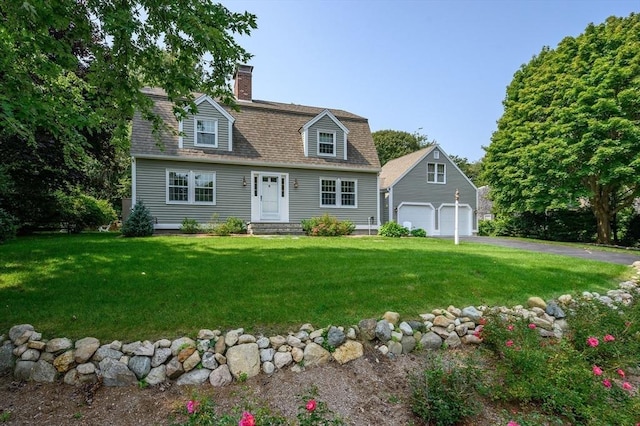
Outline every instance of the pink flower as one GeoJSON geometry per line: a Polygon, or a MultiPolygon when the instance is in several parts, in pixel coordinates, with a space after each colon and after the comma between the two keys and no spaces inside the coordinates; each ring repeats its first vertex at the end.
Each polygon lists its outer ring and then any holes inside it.
{"type": "Polygon", "coordinates": [[[508,421],[510,422],[506,425],[509,426],[520,426],[519,424],[514,421],[508,421]]]}
{"type": "Polygon", "coordinates": [[[532,329],[536,329],[536,325],[534,323],[530,323],[528,326],[528,328],[534,330],[532,329]]]}
{"type": "Polygon", "coordinates": [[[601,368],[596,365],[594,365],[592,369],[594,375],[598,376],[602,375],[603,371],[601,368]]]}
{"type": "Polygon", "coordinates": [[[505,343],[507,347],[512,347],[514,343],[512,340],[507,340],[509,341],[505,341],[507,342],[505,343]]]}
{"type": "Polygon", "coordinates": [[[615,337],[612,335],[608,334],[604,336],[604,341],[606,342],[610,342],[615,341],[615,337]]]}
{"type": "Polygon", "coordinates": [[[511,324],[510,323],[507,327],[507,328],[509,331],[513,331],[514,330],[514,326],[511,324]]]}
{"type": "Polygon", "coordinates": [[[595,337],[589,337],[587,340],[587,344],[591,347],[595,347],[599,345],[599,340],[595,337]]]}
{"type": "Polygon", "coordinates": [[[240,426],[255,426],[256,424],[254,416],[250,413],[245,411],[242,415],[240,422],[237,424],[240,426]]]}
{"type": "Polygon", "coordinates": [[[618,375],[620,375],[623,379],[625,376],[625,372],[621,369],[619,369],[616,371],[618,375]]]}
{"type": "Polygon", "coordinates": [[[186,407],[188,414],[192,414],[196,412],[199,405],[199,401],[189,400],[186,405],[186,407]]]}
{"type": "Polygon", "coordinates": [[[607,388],[611,388],[612,385],[610,380],[608,379],[604,379],[602,382],[603,385],[607,388]]]}
{"type": "Polygon", "coordinates": [[[313,399],[312,399],[308,401],[305,407],[307,411],[311,412],[315,410],[317,405],[315,400],[313,399]]]}
{"type": "Polygon", "coordinates": [[[623,382],[622,387],[624,390],[631,391],[632,389],[632,385],[628,382],[623,382]]]}

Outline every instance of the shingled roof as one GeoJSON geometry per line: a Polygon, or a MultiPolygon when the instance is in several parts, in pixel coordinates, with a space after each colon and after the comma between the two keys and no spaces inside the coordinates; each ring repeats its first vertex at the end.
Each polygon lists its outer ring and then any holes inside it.
{"type": "MultiPolygon", "coordinates": [[[[217,151],[213,153],[210,149],[178,148],[178,135],[164,131],[159,142],[153,136],[151,123],[141,118],[139,114],[134,115],[132,133],[131,154],[135,157],[246,164],[303,168],[351,169],[379,171],[380,165],[367,119],[345,111],[339,110],[257,100],[250,102],[238,102],[241,111],[235,111],[230,107],[220,104],[235,120],[233,130],[233,151],[217,151]],[[302,136],[299,130],[308,122],[327,109],[349,130],[348,139],[348,159],[320,157],[305,157],[302,136]]],[[[153,99],[155,104],[154,111],[160,115],[171,128],[178,129],[178,123],[172,111],[173,106],[161,89],[144,89],[144,93],[153,99]]]]}
{"type": "Polygon", "coordinates": [[[380,188],[385,189],[391,186],[411,168],[427,154],[438,146],[434,144],[417,151],[389,161],[382,168],[380,175],[380,188]]]}

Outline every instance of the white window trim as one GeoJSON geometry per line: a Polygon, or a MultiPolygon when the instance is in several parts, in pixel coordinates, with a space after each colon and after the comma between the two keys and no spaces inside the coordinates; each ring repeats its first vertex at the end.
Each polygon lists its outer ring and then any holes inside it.
{"type": "Polygon", "coordinates": [[[318,156],[327,157],[336,157],[337,153],[337,133],[334,131],[327,130],[317,129],[317,154],[318,156]],[[320,133],[331,134],[333,138],[333,153],[331,154],[325,153],[321,153],[320,150],[320,133]]]}
{"type": "Polygon", "coordinates": [[[216,188],[217,184],[217,179],[216,172],[212,171],[202,170],[169,169],[166,169],[166,179],[165,184],[166,200],[166,204],[179,205],[216,205],[216,200],[217,192],[216,188]],[[182,173],[186,173],[188,176],[188,194],[187,201],[177,201],[169,199],[169,177],[171,172],[182,173]],[[209,174],[213,175],[213,198],[211,202],[195,201],[195,174],[209,174]]]}
{"type": "Polygon", "coordinates": [[[440,152],[437,150],[436,149],[433,153],[433,158],[435,159],[439,159],[440,157],[440,152]]]}
{"type": "Polygon", "coordinates": [[[214,118],[209,118],[196,116],[194,119],[194,146],[199,146],[213,148],[217,148],[218,146],[219,133],[218,130],[218,119],[214,118]],[[198,136],[197,138],[198,133],[202,133],[211,134],[211,132],[198,132],[197,125],[197,121],[208,121],[214,123],[215,140],[214,144],[208,144],[198,143],[198,136]]]}
{"type": "Polygon", "coordinates": [[[358,206],[358,179],[345,178],[325,177],[320,177],[319,182],[319,203],[320,207],[325,208],[335,208],[356,209],[358,206]],[[322,180],[330,180],[336,182],[336,205],[327,205],[322,203],[322,180]],[[355,201],[355,205],[342,205],[342,188],[341,184],[343,180],[346,181],[354,182],[355,189],[354,196],[355,201]]]}
{"type": "Polygon", "coordinates": [[[426,168],[427,166],[426,173],[427,183],[444,185],[445,183],[446,185],[446,163],[428,162],[426,168]],[[430,165],[433,164],[435,169],[434,172],[434,180],[433,181],[429,180],[429,165],[430,165]],[[438,181],[438,168],[439,164],[443,166],[443,181],[441,182],[438,181]]]}

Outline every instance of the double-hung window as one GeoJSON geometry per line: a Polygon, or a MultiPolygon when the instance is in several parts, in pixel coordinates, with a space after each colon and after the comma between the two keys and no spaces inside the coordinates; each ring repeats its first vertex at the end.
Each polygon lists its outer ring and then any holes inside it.
{"type": "Polygon", "coordinates": [[[167,170],[167,189],[166,202],[169,204],[215,204],[216,200],[215,191],[215,172],[206,171],[167,170]]]}
{"type": "Polygon", "coordinates": [[[336,132],[318,131],[318,156],[336,156],[336,132]]]}
{"type": "Polygon", "coordinates": [[[195,145],[198,146],[217,147],[218,143],[218,121],[216,120],[201,119],[197,118],[196,120],[196,124],[195,145]]]}
{"type": "Polygon", "coordinates": [[[446,182],[445,175],[446,177],[445,168],[445,164],[441,163],[427,163],[427,182],[432,183],[445,184],[446,182]]]}
{"type": "Polygon", "coordinates": [[[345,179],[321,178],[320,183],[320,203],[321,207],[336,207],[353,208],[357,207],[357,181],[352,179],[345,179]]]}

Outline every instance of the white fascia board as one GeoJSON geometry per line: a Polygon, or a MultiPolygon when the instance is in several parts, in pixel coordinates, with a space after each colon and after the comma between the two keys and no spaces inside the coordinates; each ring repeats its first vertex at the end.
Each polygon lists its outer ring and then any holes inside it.
{"type": "Polygon", "coordinates": [[[325,110],[312,119],[303,126],[303,130],[307,130],[314,124],[324,117],[327,116],[337,125],[339,126],[341,130],[345,133],[345,135],[349,133],[349,130],[327,109],[325,110]]]}
{"type": "Polygon", "coordinates": [[[378,173],[381,168],[374,168],[340,167],[321,165],[310,164],[290,163],[262,162],[256,161],[248,162],[239,160],[227,159],[215,159],[196,157],[181,157],[165,155],[154,155],[140,154],[135,158],[154,160],[160,160],[199,163],[218,164],[239,165],[251,167],[269,167],[278,168],[299,169],[320,170],[343,171],[371,173],[378,173]]]}
{"type": "Polygon", "coordinates": [[[183,148],[183,128],[184,126],[183,121],[185,120],[181,119],[180,120],[178,124],[178,132],[179,130],[178,139],[178,148],[181,149],[183,148]]]}
{"type": "Polygon", "coordinates": [[[209,96],[207,95],[202,95],[193,102],[197,105],[199,105],[205,101],[212,105],[213,107],[229,121],[228,130],[228,141],[229,139],[228,147],[228,151],[232,151],[233,145],[233,125],[236,119],[230,114],[209,96]]]}
{"type": "Polygon", "coordinates": [[[406,168],[406,170],[397,177],[393,182],[388,185],[388,188],[390,188],[403,179],[405,175],[409,173],[412,170],[430,153],[434,150],[437,145],[432,145],[431,149],[427,149],[423,155],[410,166],[406,168]]]}

